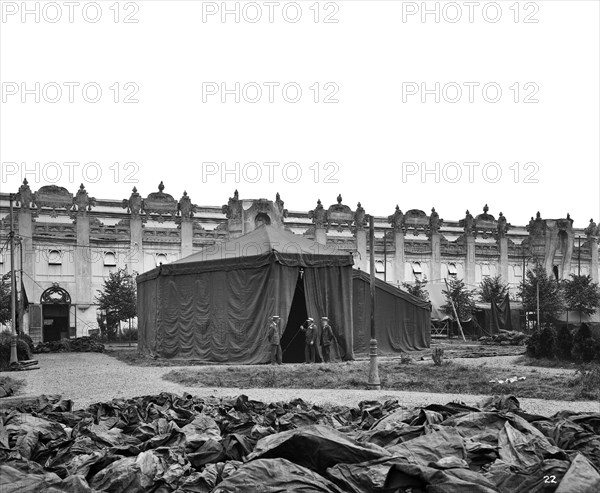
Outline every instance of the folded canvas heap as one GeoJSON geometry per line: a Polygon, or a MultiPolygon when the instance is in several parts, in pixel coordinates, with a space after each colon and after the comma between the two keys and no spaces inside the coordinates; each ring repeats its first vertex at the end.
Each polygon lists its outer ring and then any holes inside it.
{"type": "Polygon", "coordinates": [[[301,401],[266,403],[249,400],[245,395],[232,399],[203,398],[162,394],[95,404],[84,410],[72,410],[72,401],[43,396],[34,404],[0,412],[0,492],[91,492],[95,491],[210,492],[268,491],[273,492],[457,492],[600,492],[600,414],[562,412],[550,417],[526,414],[513,396],[493,397],[478,408],[452,403],[407,410],[394,401],[363,401],[355,408],[335,406],[317,407],[301,401]]]}

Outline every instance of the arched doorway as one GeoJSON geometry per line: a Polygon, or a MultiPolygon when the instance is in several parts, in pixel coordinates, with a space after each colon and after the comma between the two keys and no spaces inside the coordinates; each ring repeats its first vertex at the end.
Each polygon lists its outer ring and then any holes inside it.
{"type": "Polygon", "coordinates": [[[64,289],[59,287],[58,283],[54,283],[53,286],[47,289],[42,293],[40,301],[42,305],[42,318],[43,322],[42,333],[42,339],[44,342],[55,341],[70,337],[70,326],[69,322],[71,298],[68,292],[64,289]]]}

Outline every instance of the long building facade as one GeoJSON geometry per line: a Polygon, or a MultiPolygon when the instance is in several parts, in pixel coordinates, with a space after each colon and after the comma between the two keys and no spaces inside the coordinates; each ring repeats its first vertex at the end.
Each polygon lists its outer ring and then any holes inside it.
{"type": "MultiPolygon", "coordinates": [[[[51,184],[32,192],[26,180],[14,195],[13,220],[20,247],[15,256],[15,268],[22,273],[22,281],[29,305],[22,327],[36,342],[85,335],[97,329],[98,306],[96,297],[107,275],[114,269],[123,268],[140,273],[189,255],[218,242],[248,233],[262,224],[271,224],[326,244],[352,252],[356,267],[369,272],[368,214],[360,203],[353,207],[345,204],[341,195],[325,206],[318,199],[312,211],[293,211],[286,209],[278,193],[274,199],[240,199],[237,189],[224,206],[197,206],[185,190],[178,199],[165,192],[162,181],[156,191],[144,196],[135,187],[129,197],[121,200],[92,198],[82,184],[75,192],[51,184]]],[[[536,261],[543,263],[548,273],[562,280],[572,273],[589,274],[597,283],[599,276],[598,251],[599,227],[591,219],[585,228],[574,228],[572,218],[544,219],[537,211],[526,226],[511,225],[503,214],[491,215],[486,204],[479,213],[466,211],[465,216],[454,220],[442,219],[434,207],[428,212],[413,209],[404,211],[392,204],[389,217],[374,217],[376,276],[394,285],[423,279],[434,285],[452,277],[463,279],[469,288],[475,289],[484,277],[499,275],[510,285],[512,297],[526,272],[536,261]]],[[[0,246],[5,244],[11,227],[9,220],[10,193],[0,193],[0,246]]],[[[10,272],[10,253],[5,247],[0,254],[0,275],[10,272]]]]}

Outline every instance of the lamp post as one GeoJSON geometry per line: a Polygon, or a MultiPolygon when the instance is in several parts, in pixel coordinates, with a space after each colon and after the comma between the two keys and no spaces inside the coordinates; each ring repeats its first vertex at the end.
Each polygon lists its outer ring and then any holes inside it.
{"type": "Polygon", "coordinates": [[[370,344],[370,362],[368,380],[368,388],[371,390],[381,390],[381,385],[378,370],[377,343],[375,329],[375,314],[376,304],[375,281],[375,256],[374,219],[371,214],[369,217],[369,230],[370,252],[370,302],[371,306],[370,317],[370,333],[371,337],[370,344]]]}
{"type": "Polygon", "coordinates": [[[15,250],[13,214],[13,203],[14,197],[11,193],[9,197],[10,205],[10,230],[9,234],[10,244],[10,255],[11,277],[11,329],[10,352],[10,359],[9,363],[11,368],[18,367],[17,341],[16,324],[16,293],[15,270],[15,250]]]}

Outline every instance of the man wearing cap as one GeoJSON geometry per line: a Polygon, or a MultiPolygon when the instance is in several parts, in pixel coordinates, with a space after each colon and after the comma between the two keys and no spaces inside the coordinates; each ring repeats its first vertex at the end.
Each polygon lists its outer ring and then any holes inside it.
{"type": "Polygon", "coordinates": [[[270,344],[271,364],[273,365],[277,364],[282,365],[282,351],[280,343],[281,341],[281,331],[279,325],[280,316],[275,315],[271,317],[271,321],[268,330],[268,339],[270,344]]]}
{"type": "Polygon", "coordinates": [[[332,329],[328,322],[329,322],[328,317],[321,317],[321,344],[323,351],[323,358],[325,363],[330,363],[330,348],[333,341],[335,337],[332,329]]]}
{"type": "Polygon", "coordinates": [[[308,318],[306,322],[299,328],[304,332],[305,338],[305,364],[315,362],[315,354],[317,335],[317,328],[314,322],[313,318],[308,318]]]}

